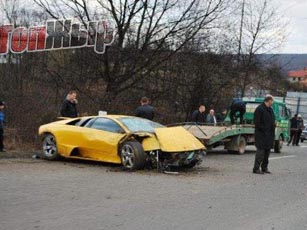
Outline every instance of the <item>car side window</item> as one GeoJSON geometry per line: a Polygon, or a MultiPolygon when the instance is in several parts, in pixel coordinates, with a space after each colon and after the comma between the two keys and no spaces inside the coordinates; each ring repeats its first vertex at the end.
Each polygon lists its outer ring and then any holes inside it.
{"type": "Polygon", "coordinates": [[[124,131],[117,123],[110,119],[106,118],[97,118],[91,123],[90,128],[97,129],[99,130],[111,132],[118,133],[124,132],[124,131]]]}
{"type": "Polygon", "coordinates": [[[92,118],[87,118],[79,120],[76,124],[75,122],[75,126],[79,126],[82,127],[86,126],[89,122],[90,120],[91,122],[92,118]]]}

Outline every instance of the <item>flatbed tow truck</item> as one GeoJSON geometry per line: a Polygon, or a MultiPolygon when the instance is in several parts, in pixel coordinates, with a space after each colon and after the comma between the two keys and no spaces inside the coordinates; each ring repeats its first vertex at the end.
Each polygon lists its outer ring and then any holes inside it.
{"type": "MultiPolygon", "coordinates": [[[[173,124],[170,126],[182,126],[200,140],[207,148],[209,150],[222,145],[231,153],[245,154],[247,144],[248,145],[254,145],[255,141],[255,127],[253,123],[254,112],[258,105],[263,102],[263,98],[245,98],[241,99],[246,103],[246,111],[244,118],[245,123],[241,125],[239,124],[231,125],[230,123],[229,112],[224,122],[215,126],[190,122],[173,124]]],[[[274,151],[277,153],[281,153],[283,142],[287,141],[289,137],[289,124],[290,112],[283,101],[275,100],[272,107],[273,109],[276,121],[274,151]]]]}

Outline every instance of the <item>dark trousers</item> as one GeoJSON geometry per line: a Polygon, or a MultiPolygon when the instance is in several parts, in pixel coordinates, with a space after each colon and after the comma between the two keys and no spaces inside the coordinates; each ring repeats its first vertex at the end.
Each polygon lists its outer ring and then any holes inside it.
{"type": "Polygon", "coordinates": [[[3,145],[3,129],[0,129],[0,150],[3,150],[4,146],[3,145]]]}
{"type": "Polygon", "coordinates": [[[299,145],[299,142],[301,137],[302,131],[300,128],[297,132],[296,141],[296,145],[299,145]]]}
{"type": "Polygon", "coordinates": [[[268,167],[269,161],[270,149],[261,149],[257,148],[257,151],[255,157],[254,170],[258,170],[261,167],[262,170],[266,170],[268,167]]]}
{"type": "Polygon", "coordinates": [[[243,124],[244,117],[245,111],[241,110],[231,110],[230,114],[231,124],[235,124],[236,120],[237,116],[236,118],[236,113],[238,112],[240,113],[239,118],[240,116],[240,124],[243,124]]]}
{"type": "Polygon", "coordinates": [[[291,130],[290,133],[290,138],[288,142],[289,145],[292,141],[292,144],[295,145],[297,141],[298,138],[297,137],[298,131],[296,130],[291,130]]]}

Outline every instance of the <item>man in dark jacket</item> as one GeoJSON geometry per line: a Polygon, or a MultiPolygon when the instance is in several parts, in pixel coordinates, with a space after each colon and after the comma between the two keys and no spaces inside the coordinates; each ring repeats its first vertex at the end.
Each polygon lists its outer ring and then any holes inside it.
{"type": "Polygon", "coordinates": [[[271,107],[273,104],[274,99],[271,95],[267,95],[265,98],[263,103],[257,107],[254,114],[255,132],[255,143],[257,150],[253,171],[253,173],[259,174],[270,173],[268,169],[270,151],[273,146],[275,138],[275,118],[274,113],[271,107]],[[261,171],[259,170],[261,166],[261,171]]]}
{"type": "Polygon", "coordinates": [[[289,146],[291,143],[292,142],[293,147],[296,143],[298,130],[298,120],[297,116],[299,115],[295,114],[290,120],[290,138],[287,145],[289,146]]]}
{"type": "Polygon", "coordinates": [[[224,109],[221,113],[217,115],[217,121],[220,123],[224,122],[225,119],[227,115],[227,109],[224,109]]]}
{"type": "Polygon", "coordinates": [[[298,113],[297,120],[297,128],[298,128],[296,140],[296,146],[299,146],[299,142],[301,138],[301,135],[305,127],[303,119],[301,115],[299,114],[298,113]]]}
{"type": "Polygon", "coordinates": [[[237,117],[237,113],[239,113],[240,120],[240,124],[243,124],[244,116],[244,115],[246,111],[246,103],[239,99],[234,99],[231,105],[230,110],[230,114],[231,124],[235,124],[236,119],[237,117]]]}
{"type": "Polygon", "coordinates": [[[5,116],[3,112],[5,104],[3,101],[0,101],[0,152],[5,152],[4,148],[3,141],[4,128],[5,116]]]}
{"type": "Polygon", "coordinates": [[[149,105],[149,99],[146,97],[142,97],[140,103],[142,104],[136,110],[135,116],[136,115],[138,117],[144,118],[149,120],[153,120],[155,111],[153,107],[149,105]]]}
{"type": "Polygon", "coordinates": [[[205,112],[206,108],[204,105],[200,105],[198,110],[196,110],[192,113],[191,120],[192,122],[201,123],[205,123],[206,121],[206,116],[205,112]]]}
{"type": "Polygon", "coordinates": [[[61,115],[61,116],[66,117],[74,118],[78,116],[77,107],[76,107],[78,102],[76,98],[77,98],[77,92],[73,90],[67,94],[67,95],[66,99],[64,101],[60,111],[61,115]]]}

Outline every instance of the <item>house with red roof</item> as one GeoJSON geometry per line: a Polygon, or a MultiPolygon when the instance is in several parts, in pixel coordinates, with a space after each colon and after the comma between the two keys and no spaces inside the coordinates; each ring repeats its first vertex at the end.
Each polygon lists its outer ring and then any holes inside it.
{"type": "Polygon", "coordinates": [[[307,67],[306,67],[303,69],[293,71],[289,71],[288,74],[288,80],[292,83],[298,83],[307,84],[307,67]]]}

